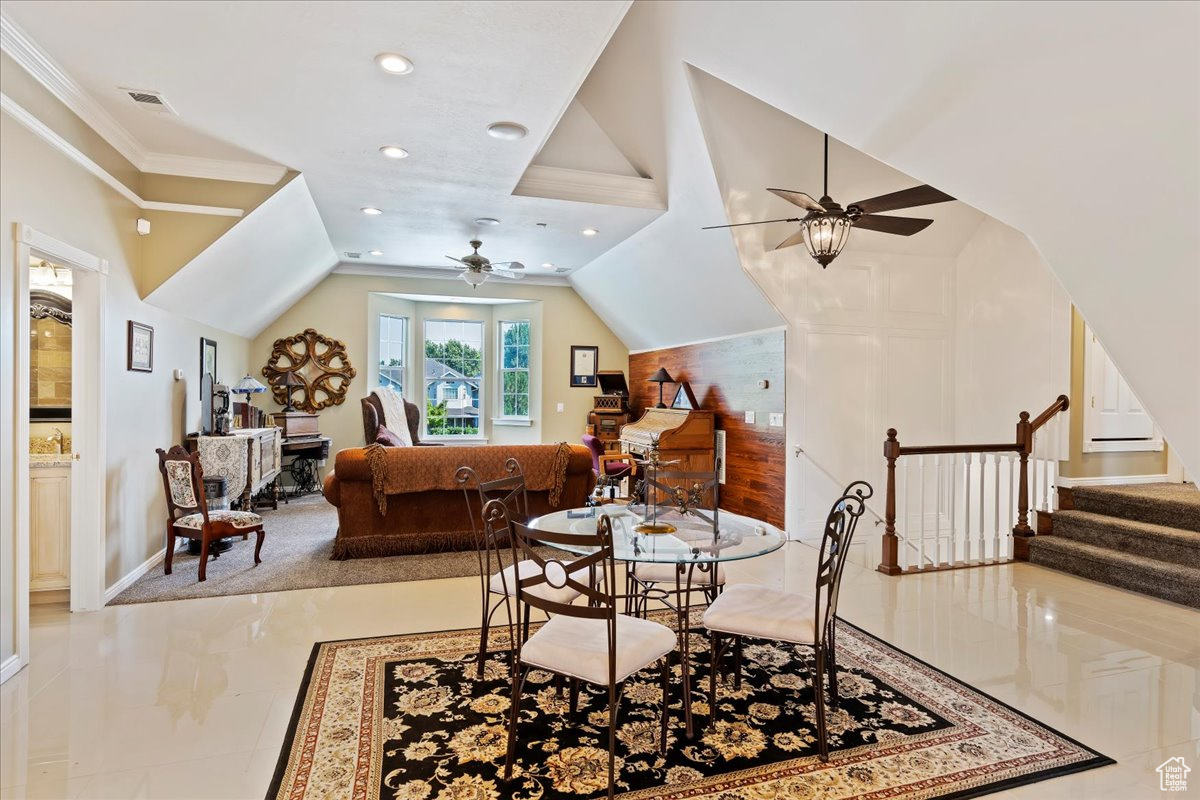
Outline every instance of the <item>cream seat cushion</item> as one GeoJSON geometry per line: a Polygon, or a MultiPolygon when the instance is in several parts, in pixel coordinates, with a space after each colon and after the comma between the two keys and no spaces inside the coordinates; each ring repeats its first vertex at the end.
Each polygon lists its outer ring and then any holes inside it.
{"type": "MultiPolygon", "coordinates": [[[[262,524],[262,517],[251,512],[223,510],[209,510],[208,515],[210,523],[222,522],[227,523],[238,529],[255,527],[262,524]]],[[[198,512],[177,519],[173,524],[178,527],[201,530],[203,523],[203,515],[198,512]]]]}
{"type": "MultiPolygon", "coordinates": [[[[547,583],[543,583],[526,590],[526,593],[551,602],[571,604],[581,593],[568,585],[556,588],[547,583]]],[[[489,582],[489,590],[494,593],[515,596],[517,580],[514,576],[514,566],[510,566],[492,575],[489,582]]],[[[539,573],[540,569],[537,563],[531,560],[522,560],[516,566],[520,579],[526,579],[539,573]]],[[[588,573],[573,574],[572,578],[581,584],[588,584],[588,573]]]]}
{"type": "MultiPolygon", "coordinates": [[[[676,564],[668,563],[644,562],[633,565],[633,574],[640,580],[650,583],[665,583],[674,585],[676,578],[676,564]]],[[[701,588],[706,585],[710,585],[710,572],[701,572],[697,568],[692,571],[691,577],[693,588],[701,588]]],[[[722,565],[717,564],[717,585],[725,585],[725,575],[722,565]]],[[[680,577],[681,587],[687,579],[686,571],[680,577]]]]}
{"type": "Polygon", "coordinates": [[[737,584],[726,588],[704,613],[703,622],[706,628],[723,633],[795,643],[813,643],[815,638],[814,601],[811,596],[786,592],[752,584],[737,584]]]}
{"type": "MultiPolygon", "coordinates": [[[[597,684],[608,685],[608,650],[607,621],[602,619],[587,619],[560,615],[553,618],[527,640],[520,653],[520,662],[597,684]]],[[[616,615],[616,681],[623,681],[632,674],[652,664],[675,649],[676,635],[671,629],[657,622],[621,615],[616,615]]]]}

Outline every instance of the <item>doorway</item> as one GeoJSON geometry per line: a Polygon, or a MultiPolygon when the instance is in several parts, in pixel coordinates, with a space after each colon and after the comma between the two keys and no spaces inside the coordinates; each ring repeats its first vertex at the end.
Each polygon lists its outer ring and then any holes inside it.
{"type": "Polygon", "coordinates": [[[72,612],[96,610],[104,605],[105,441],[104,416],[105,297],[108,261],[23,225],[15,225],[15,320],[13,401],[16,421],[12,447],[14,465],[15,591],[15,663],[4,663],[0,681],[9,677],[29,662],[29,627],[31,570],[31,412],[37,398],[31,380],[33,369],[31,294],[32,264],[47,263],[64,281],[69,271],[71,319],[70,376],[70,437],[51,432],[70,467],[69,496],[69,581],[69,605],[72,612]]]}

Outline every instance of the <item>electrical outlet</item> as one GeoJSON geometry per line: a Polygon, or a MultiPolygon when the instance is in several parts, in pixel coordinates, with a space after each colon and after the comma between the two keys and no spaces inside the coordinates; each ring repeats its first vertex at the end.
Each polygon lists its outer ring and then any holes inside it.
{"type": "Polygon", "coordinates": [[[557,405],[556,409],[558,413],[563,413],[565,410],[565,404],[561,402],[560,401],[557,405]]]}
{"type": "Polygon", "coordinates": [[[747,424],[755,424],[755,411],[746,411],[744,414],[744,422],[747,424]]]}
{"type": "Polygon", "coordinates": [[[783,427],[784,423],[784,414],[780,412],[773,412],[769,414],[769,423],[771,427],[783,427]]]}

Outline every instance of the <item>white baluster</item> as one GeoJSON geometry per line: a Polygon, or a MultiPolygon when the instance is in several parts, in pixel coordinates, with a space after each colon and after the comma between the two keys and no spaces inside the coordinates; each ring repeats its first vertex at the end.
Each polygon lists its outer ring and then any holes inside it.
{"type": "Polygon", "coordinates": [[[1015,506],[1015,471],[1016,455],[1010,452],[1006,456],[1008,463],[1008,510],[1005,541],[1009,544],[1006,547],[1006,557],[1011,558],[1012,550],[1011,545],[1012,537],[1011,533],[1014,526],[1015,515],[1016,511],[1015,506]]]}
{"type": "Polygon", "coordinates": [[[903,459],[903,469],[902,473],[904,486],[902,496],[904,509],[902,518],[903,522],[902,549],[903,551],[902,568],[906,570],[910,564],[909,555],[909,550],[911,546],[911,542],[908,534],[909,490],[910,458],[907,457],[903,459]]]}
{"type": "Polygon", "coordinates": [[[981,562],[986,560],[985,521],[985,489],[986,453],[979,453],[979,461],[980,465],[979,476],[979,524],[977,534],[979,559],[981,562]]]}
{"type": "Polygon", "coordinates": [[[999,452],[994,455],[994,516],[993,539],[993,562],[998,562],[1000,559],[1000,541],[999,537],[1000,527],[1000,470],[1001,456],[999,452]]]}
{"type": "Polygon", "coordinates": [[[943,563],[941,551],[941,516],[944,480],[941,459],[940,455],[934,455],[934,468],[936,479],[936,500],[934,516],[935,528],[935,539],[934,543],[935,553],[935,564],[939,565],[943,563]]]}
{"type": "Polygon", "coordinates": [[[958,454],[951,454],[950,459],[949,480],[950,478],[949,495],[949,563],[953,565],[956,561],[956,554],[957,548],[956,544],[957,534],[955,515],[955,504],[957,488],[957,478],[958,454]]]}
{"type": "Polygon", "coordinates": [[[919,564],[922,569],[926,567],[925,544],[926,535],[925,530],[925,495],[926,491],[925,480],[926,469],[925,468],[924,455],[919,455],[918,460],[920,497],[918,506],[920,513],[920,518],[919,527],[920,533],[919,556],[919,564]]]}
{"type": "Polygon", "coordinates": [[[964,481],[964,538],[963,543],[964,555],[963,562],[970,562],[972,545],[971,538],[971,470],[973,457],[971,453],[964,453],[965,468],[964,481]]]}
{"type": "MultiPolygon", "coordinates": [[[[1031,516],[1040,506],[1040,485],[1037,465],[1041,447],[1041,439],[1040,432],[1034,432],[1032,440],[1032,447],[1029,459],[1029,468],[1032,472],[1029,482],[1031,495],[1029,508],[1031,516]]],[[[1034,522],[1031,518],[1030,523],[1034,522]]]]}

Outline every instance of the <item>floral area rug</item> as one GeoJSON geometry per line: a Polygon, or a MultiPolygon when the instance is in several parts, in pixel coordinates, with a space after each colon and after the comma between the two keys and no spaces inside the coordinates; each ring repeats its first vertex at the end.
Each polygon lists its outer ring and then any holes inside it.
{"type": "MultiPolygon", "coordinates": [[[[655,667],[626,681],[618,724],[617,795],[627,800],[701,798],[958,798],[971,797],[1115,762],[842,621],[838,641],[840,706],[828,714],[831,754],[828,764],[817,759],[809,648],[778,644],[746,644],[739,692],[731,681],[719,683],[718,722],[707,729],[708,644],[703,633],[692,633],[694,739],[684,737],[678,666],[672,683],[670,740],[665,757],[657,752],[661,690],[655,667]]],[[[524,696],[513,780],[503,779],[511,682],[505,654],[490,656],[482,680],[476,680],[477,631],[470,630],[319,643],[315,645],[268,799],[348,798],[355,800],[553,800],[607,795],[607,693],[603,688],[583,689],[574,715],[549,674],[533,672],[524,696]]],[[[495,645],[507,644],[507,631],[497,630],[495,645]]]]}

